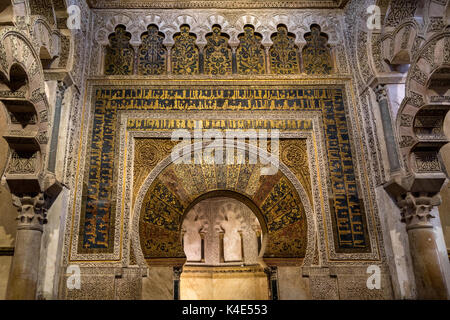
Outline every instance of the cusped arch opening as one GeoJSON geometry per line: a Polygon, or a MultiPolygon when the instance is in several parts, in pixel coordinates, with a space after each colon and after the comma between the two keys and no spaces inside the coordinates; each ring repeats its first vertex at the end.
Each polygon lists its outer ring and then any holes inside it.
{"type": "Polygon", "coordinates": [[[444,96],[449,94],[450,88],[450,66],[445,66],[447,67],[443,67],[439,68],[432,73],[428,81],[428,86],[427,84],[428,89],[433,91],[439,95],[440,96],[444,96]]]}
{"type": "Polygon", "coordinates": [[[49,51],[46,47],[42,46],[40,49],[39,53],[39,57],[43,68],[45,70],[52,68],[52,66],[55,61],[55,57],[52,57],[51,53],[49,51]]]}
{"type": "Polygon", "coordinates": [[[257,216],[258,209],[250,199],[236,193],[226,191],[211,192],[196,199],[188,208],[182,222],[181,239],[183,248],[186,255],[186,265],[209,266],[243,266],[254,265],[265,266],[262,260],[265,248],[265,242],[267,234],[267,227],[263,218],[261,222],[257,216]]]}
{"type": "Polygon", "coordinates": [[[20,64],[16,63],[11,66],[9,73],[9,79],[4,75],[0,72],[0,88],[5,91],[10,91],[15,92],[20,91],[28,94],[29,80],[27,73],[23,67],[20,64]]]}
{"type": "MultiPolygon", "coordinates": [[[[310,223],[310,204],[302,186],[296,181],[291,181],[292,177],[282,165],[276,175],[261,175],[262,165],[246,163],[238,165],[221,165],[186,163],[175,161],[169,157],[158,165],[143,184],[138,196],[141,200],[137,204],[137,211],[136,229],[139,234],[139,252],[143,253],[142,257],[149,265],[163,263],[183,265],[186,258],[181,243],[181,226],[186,213],[200,201],[216,196],[227,196],[243,202],[254,212],[260,223],[263,234],[267,232],[267,237],[263,237],[265,246],[264,259],[268,264],[272,261],[284,261],[301,265],[309,252],[311,243],[308,238],[310,223]]],[[[194,145],[194,153],[200,145],[194,145]]]]}

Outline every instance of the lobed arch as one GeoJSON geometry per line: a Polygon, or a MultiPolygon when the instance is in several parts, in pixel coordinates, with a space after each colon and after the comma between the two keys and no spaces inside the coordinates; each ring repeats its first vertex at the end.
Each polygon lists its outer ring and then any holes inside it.
{"type": "MultiPolygon", "coordinates": [[[[45,189],[45,179],[44,172],[48,139],[48,103],[43,86],[44,80],[42,68],[38,53],[24,35],[13,28],[9,28],[0,32],[0,53],[1,61],[0,72],[5,86],[9,87],[8,94],[2,94],[1,100],[10,113],[10,118],[8,122],[8,132],[4,137],[8,144],[10,154],[15,153],[19,158],[23,155],[33,157],[34,169],[20,176],[6,172],[6,180],[12,194],[39,193],[45,189]],[[20,117],[20,127],[10,119],[16,111],[27,117],[20,117]],[[17,89],[11,80],[19,83],[17,89]]],[[[10,156],[9,163],[15,159],[10,156]]]]}
{"type": "Polygon", "coordinates": [[[244,27],[247,25],[251,25],[255,28],[255,32],[263,33],[263,29],[264,27],[261,21],[256,16],[252,15],[243,15],[236,21],[235,28],[238,33],[243,33],[244,31],[244,27]]]}
{"type": "Polygon", "coordinates": [[[217,14],[213,14],[208,17],[206,21],[206,25],[209,31],[210,30],[211,30],[214,25],[220,25],[224,33],[231,32],[233,31],[233,28],[230,23],[223,15],[217,14]]]}
{"type": "Polygon", "coordinates": [[[166,23],[159,15],[154,14],[148,15],[139,20],[138,25],[137,31],[140,35],[140,41],[143,33],[147,32],[147,28],[151,25],[157,26],[158,30],[165,35],[164,39],[163,44],[167,45],[169,44],[173,44],[172,36],[176,31],[174,27],[166,23]]]}
{"type": "Polygon", "coordinates": [[[231,25],[227,19],[223,16],[219,14],[213,14],[207,18],[205,27],[206,27],[205,33],[204,34],[204,38],[202,39],[202,43],[206,43],[207,42],[206,37],[207,34],[212,32],[213,26],[217,25],[221,27],[221,32],[227,35],[229,39],[229,43],[238,45],[236,41],[237,33],[235,29],[231,25]]]}
{"type": "MultiPolygon", "coordinates": [[[[137,264],[143,266],[148,266],[141,247],[140,228],[141,213],[143,206],[144,198],[152,185],[165,170],[177,160],[183,158],[179,154],[174,158],[170,155],[160,162],[145,179],[139,190],[132,210],[131,225],[131,244],[137,264]]],[[[314,253],[314,247],[316,243],[315,222],[313,215],[313,205],[304,187],[290,170],[281,162],[279,164],[279,172],[292,184],[300,199],[305,211],[307,233],[306,238],[306,252],[303,261],[304,266],[312,264],[314,253]]],[[[209,190],[212,192],[206,192],[201,194],[189,205],[188,209],[193,207],[197,203],[206,198],[213,196],[227,194],[239,200],[243,200],[246,205],[253,206],[254,212],[257,216],[259,222],[265,219],[260,220],[261,216],[260,212],[248,200],[246,196],[238,192],[231,192],[223,190],[209,190]]],[[[229,142],[225,142],[223,147],[232,146],[242,150],[246,150],[250,153],[257,155],[259,153],[260,157],[272,165],[276,164],[267,152],[255,146],[247,144],[234,144],[229,142]]],[[[197,150],[205,148],[207,144],[198,143],[186,146],[180,150],[183,154],[190,153],[194,154],[197,150]]],[[[265,220],[261,225],[262,229],[266,224],[265,220]]],[[[181,236],[181,222],[178,228],[181,236]]],[[[184,215],[190,210],[185,210],[184,215]]],[[[181,246],[181,237],[180,239],[180,248],[181,246]]]]}
{"type": "Polygon", "coordinates": [[[340,24],[339,20],[332,16],[325,17],[323,16],[317,16],[310,14],[306,14],[304,18],[302,19],[302,23],[301,32],[297,32],[297,36],[299,36],[299,39],[304,39],[304,35],[309,32],[312,25],[318,25],[320,28],[322,33],[325,33],[328,37],[328,43],[333,46],[338,44],[343,40],[340,36],[336,29],[336,25],[340,24]]]}
{"type": "MultiPolygon", "coordinates": [[[[450,107],[450,103],[444,99],[443,101],[436,100],[433,96],[439,96],[436,90],[433,80],[437,74],[443,70],[446,71],[441,74],[440,79],[448,82],[450,78],[450,72],[448,72],[450,65],[450,33],[447,32],[437,35],[428,40],[426,44],[421,48],[415,60],[412,64],[406,80],[406,97],[400,107],[397,118],[397,126],[400,139],[400,150],[405,162],[406,167],[416,173],[421,171],[416,162],[417,153],[425,150],[431,154],[438,155],[440,148],[448,142],[443,131],[444,119],[450,107]],[[427,116],[430,119],[435,119],[433,123],[429,121],[425,125],[424,120],[427,116]]],[[[437,173],[443,171],[442,168],[435,167],[432,172],[437,173]]]]}
{"type": "Polygon", "coordinates": [[[264,254],[267,246],[268,238],[268,228],[267,223],[261,210],[249,197],[241,193],[235,191],[229,190],[213,190],[215,191],[210,191],[201,195],[191,202],[184,212],[181,218],[181,223],[180,228],[182,228],[182,225],[185,220],[187,216],[196,205],[208,199],[227,198],[236,200],[245,205],[253,214],[256,218],[261,228],[262,238],[261,244],[261,248],[258,255],[258,262],[263,265],[265,265],[264,259],[264,254]]]}
{"type": "Polygon", "coordinates": [[[30,92],[41,89],[43,90],[44,77],[39,55],[36,51],[32,43],[20,31],[15,28],[6,28],[0,31],[0,51],[0,56],[2,57],[0,65],[0,72],[1,70],[8,79],[9,77],[9,71],[13,63],[17,63],[21,65],[28,74],[29,80],[30,92]]]}
{"type": "Polygon", "coordinates": [[[410,19],[397,26],[392,32],[382,35],[381,42],[382,58],[391,69],[391,71],[396,71],[394,66],[401,65],[406,65],[411,64],[414,56],[414,46],[416,37],[419,33],[420,27],[414,19],[410,19]]]}
{"type": "Polygon", "coordinates": [[[184,212],[181,220],[183,221],[186,216],[190,211],[191,209],[204,200],[214,198],[221,197],[225,197],[235,199],[247,205],[255,215],[259,222],[263,232],[263,233],[267,234],[268,230],[267,224],[261,211],[249,197],[241,193],[235,191],[229,190],[215,190],[203,194],[199,196],[193,201],[189,205],[184,212]]]}
{"type": "Polygon", "coordinates": [[[268,25],[272,32],[276,32],[278,26],[281,24],[286,26],[289,32],[294,33],[299,29],[301,29],[301,26],[297,26],[294,21],[291,20],[288,15],[276,15],[269,21],[268,25]]]}
{"type": "Polygon", "coordinates": [[[291,19],[284,15],[277,15],[270,19],[268,23],[263,23],[256,15],[242,15],[233,24],[225,16],[218,14],[209,15],[201,24],[195,16],[184,14],[177,16],[170,23],[164,20],[161,15],[155,14],[139,17],[138,21],[134,21],[130,16],[123,14],[117,14],[107,20],[103,27],[96,30],[95,39],[100,45],[104,46],[108,45],[108,36],[113,33],[118,24],[125,25],[127,31],[132,34],[131,45],[140,45],[140,35],[146,31],[148,25],[153,24],[157,25],[160,31],[166,35],[164,42],[165,45],[170,46],[174,44],[173,35],[179,31],[180,26],[186,24],[190,26],[191,32],[196,34],[197,38],[196,43],[201,46],[206,44],[206,34],[210,32],[213,25],[220,25],[223,32],[230,36],[230,46],[236,46],[239,44],[238,35],[244,32],[244,25],[251,25],[255,28],[255,32],[260,33],[263,37],[262,43],[266,46],[272,45],[271,37],[277,30],[278,24],[284,24],[288,29],[288,31],[296,35],[296,44],[304,43],[303,35],[309,31],[309,27],[313,24],[317,24],[321,26],[322,31],[328,35],[330,44],[338,44],[340,38],[337,33],[334,24],[338,22],[333,18],[331,23],[326,17],[314,17],[311,15],[305,15],[301,21],[300,25],[291,19]]]}
{"type": "Polygon", "coordinates": [[[174,20],[172,24],[176,31],[169,36],[168,37],[168,43],[173,44],[175,41],[174,36],[179,33],[182,26],[189,26],[189,33],[195,35],[196,39],[195,43],[198,45],[206,44],[205,35],[207,32],[206,27],[199,24],[196,18],[191,15],[184,14],[177,16],[174,20]]]}
{"type": "Polygon", "coordinates": [[[41,58],[43,69],[57,68],[64,69],[69,71],[71,67],[71,55],[73,55],[74,39],[72,33],[73,31],[69,30],[67,26],[67,20],[69,16],[67,2],[66,0],[52,0],[52,2],[56,24],[50,23],[46,18],[41,15],[36,15],[31,17],[32,21],[32,36],[35,43],[35,47],[42,52],[41,58]]]}
{"type": "Polygon", "coordinates": [[[123,14],[119,14],[110,18],[106,23],[104,28],[99,29],[95,35],[95,39],[103,46],[109,45],[109,37],[115,32],[116,28],[120,25],[124,26],[127,32],[129,32],[132,36],[131,40],[137,43],[140,43],[140,39],[138,37],[141,35],[137,33],[137,29],[132,20],[129,16],[123,14]]]}

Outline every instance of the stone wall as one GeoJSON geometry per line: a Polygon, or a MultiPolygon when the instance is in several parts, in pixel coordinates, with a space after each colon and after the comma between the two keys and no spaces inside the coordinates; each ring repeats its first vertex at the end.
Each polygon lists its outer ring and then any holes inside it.
{"type": "Polygon", "coordinates": [[[142,300],[169,300],[173,299],[174,295],[174,287],[173,283],[174,279],[174,273],[172,267],[161,266],[159,267],[150,267],[148,273],[147,277],[143,278],[142,283],[142,300]]]}
{"type": "MultiPolygon", "coordinates": [[[[441,192],[442,199],[442,203],[439,209],[440,217],[441,221],[447,249],[449,258],[450,260],[450,198],[450,183],[447,183],[443,188],[441,192]]],[[[448,172],[449,172],[450,168],[450,143],[441,149],[441,158],[448,172]]],[[[445,125],[446,135],[450,137],[450,116],[446,116],[445,125]]]]}
{"type": "MultiPolygon", "coordinates": [[[[17,208],[13,206],[11,194],[6,186],[2,184],[0,187],[0,262],[0,299],[4,299],[6,292],[13,251],[16,232],[16,226],[17,208]]],[[[4,139],[0,139],[0,174],[3,174],[9,155],[9,149],[8,145],[4,139]]],[[[5,109],[2,103],[0,101],[0,138],[4,134],[7,127],[5,109]]]]}

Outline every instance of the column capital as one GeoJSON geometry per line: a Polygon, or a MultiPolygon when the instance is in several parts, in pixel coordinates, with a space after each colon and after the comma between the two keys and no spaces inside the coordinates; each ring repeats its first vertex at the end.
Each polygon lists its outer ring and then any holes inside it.
{"type": "Polygon", "coordinates": [[[17,230],[34,230],[43,231],[43,225],[47,222],[44,196],[43,192],[35,196],[14,196],[14,205],[19,208],[19,214],[16,219],[18,222],[17,230]]]}
{"type": "Polygon", "coordinates": [[[174,268],[173,266],[173,270],[174,280],[180,280],[180,276],[182,272],[182,267],[179,266],[175,266],[174,268]]]}
{"type": "Polygon", "coordinates": [[[440,195],[432,195],[425,193],[414,195],[409,191],[404,197],[398,199],[398,205],[401,210],[402,217],[401,221],[405,223],[407,230],[418,228],[433,228],[433,225],[431,223],[431,219],[435,218],[431,213],[432,208],[439,205],[441,201],[440,195]]]}
{"type": "Polygon", "coordinates": [[[57,83],[57,93],[56,93],[58,97],[62,100],[63,100],[65,93],[65,92],[68,87],[68,86],[64,81],[60,80],[58,80],[57,83]]]}
{"type": "Polygon", "coordinates": [[[386,86],[383,84],[378,84],[374,89],[375,94],[376,96],[377,102],[379,102],[383,100],[387,100],[388,99],[387,95],[386,86]]]}

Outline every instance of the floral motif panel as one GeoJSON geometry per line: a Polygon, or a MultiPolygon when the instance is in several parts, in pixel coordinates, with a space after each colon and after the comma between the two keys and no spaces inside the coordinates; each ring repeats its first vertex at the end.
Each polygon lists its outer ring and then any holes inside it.
{"type": "Polygon", "coordinates": [[[305,72],[308,74],[331,74],[332,70],[332,61],[330,49],[327,43],[328,42],[328,38],[325,33],[321,33],[320,27],[316,25],[313,25],[310,32],[305,35],[305,39],[307,43],[302,52],[303,59],[305,72]]]}
{"type": "Polygon", "coordinates": [[[159,33],[158,27],[154,25],[149,25],[147,31],[142,37],[142,43],[139,49],[138,64],[138,73],[141,75],[154,75],[165,74],[166,72],[167,51],[163,44],[164,36],[160,31],[159,33]]]}
{"type": "Polygon", "coordinates": [[[259,34],[254,32],[254,27],[247,24],[244,28],[244,33],[239,36],[240,44],[236,52],[237,68],[238,73],[243,74],[265,74],[265,58],[264,49],[261,43],[263,37],[259,34]]]}
{"type": "Polygon", "coordinates": [[[191,28],[187,25],[182,25],[180,28],[180,32],[174,36],[174,45],[172,49],[172,72],[175,74],[199,74],[200,69],[199,66],[199,50],[195,43],[196,39],[195,35],[189,32],[191,28]]]}
{"type": "Polygon", "coordinates": [[[213,32],[206,36],[207,42],[204,53],[205,57],[204,68],[204,73],[214,75],[226,75],[232,73],[232,51],[228,44],[228,38],[225,34],[221,33],[221,27],[216,25],[217,26],[213,26],[212,31],[213,32]]]}
{"type": "Polygon", "coordinates": [[[105,75],[132,75],[134,66],[134,51],[130,44],[131,34],[127,32],[124,26],[119,25],[115,30],[115,31],[110,37],[110,45],[106,47],[105,68],[105,75]]]}
{"type": "Polygon", "coordinates": [[[300,67],[299,60],[298,49],[294,43],[294,36],[290,34],[285,26],[279,26],[276,31],[279,31],[272,36],[272,40],[273,44],[269,51],[271,67],[272,73],[277,74],[294,74],[300,72],[300,67]]]}

